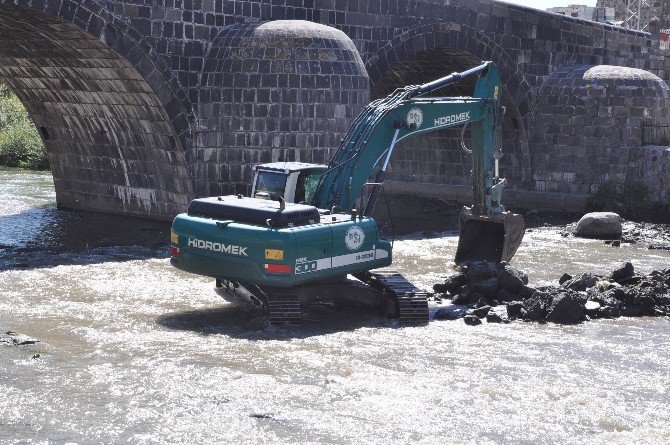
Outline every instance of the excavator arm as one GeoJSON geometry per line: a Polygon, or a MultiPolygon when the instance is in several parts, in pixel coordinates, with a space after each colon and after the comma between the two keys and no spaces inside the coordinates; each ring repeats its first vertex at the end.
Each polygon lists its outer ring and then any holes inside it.
{"type": "MultiPolygon", "coordinates": [[[[420,86],[411,86],[397,90],[386,98],[371,103],[357,118],[335,154],[322,178],[313,203],[317,207],[330,209],[334,206],[345,211],[351,209],[370,176],[378,166],[384,171],[395,145],[403,139],[438,130],[461,125],[471,124],[474,174],[492,171],[495,150],[499,143],[500,127],[499,123],[501,83],[497,68],[491,61],[462,73],[456,73],[420,86]],[[425,98],[421,96],[474,75],[479,75],[472,97],[444,97],[425,98]]],[[[480,197],[476,201],[477,210],[487,214],[487,205],[482,197],[486,189],[493,189],[493,177],[483,176],[474,184],[480,197]]]]}
{"type": "Polygon", "coordinates": [[[313,202],[316,207],[344,211],[352,209],[373,172],[377,169],[370,196],[363,212],[367,216],[371,216],[392,153],[397,143],[407,138],[442,129],[470,124],[471,131],[473,206],[464,210],[461,218],[461,235],[466,241],[460,243],[456,261],[461,262],[477,259],[500,261],[507,260],[514,254],[523,236],[523,219],[518,215],[508,214],[502,205],[502,190],[506,180],[499,178],[498,161],[501,155],[500,138],[502,120],[501,101],[502,87],[498,70],[494,63],[486,62],[463,73],[456,73],[420,86],[408,86],[372,103],[357,117],[320,180],[313,202]],[[478,77],[471,97],[422,97],[427,94],[471,76],[478,77]],[[477,239],[483,239],[488,236],[487,247],[475,246],[477,239]]]}

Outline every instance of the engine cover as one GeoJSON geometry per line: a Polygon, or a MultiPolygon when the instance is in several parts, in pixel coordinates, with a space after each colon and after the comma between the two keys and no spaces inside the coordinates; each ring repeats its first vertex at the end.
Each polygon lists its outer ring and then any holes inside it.
{"type": "Polygon", "coordinates": [[[251,224],[264,225],[268,224],[276,228],[281,228],[320,223],[320,216],[317,208],[309,205],[289,203],[285,204],[285,208],[281,210],[281,202],[275,201],[244,197],[240,195],[229,195],[225,196],[202,198],[193,200],[190,204],[187,212],[189,216],[197,216],[220,220],[231,220],[251,224]]]}

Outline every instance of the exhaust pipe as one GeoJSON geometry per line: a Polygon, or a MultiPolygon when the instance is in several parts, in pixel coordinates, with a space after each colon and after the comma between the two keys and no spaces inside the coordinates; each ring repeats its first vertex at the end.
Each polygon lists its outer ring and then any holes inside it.
{"type": "Polygon", "coordinates": [[[497,262],[508,261],[513,257],[521,243],[525,232],[524,216],[506,211],[495,215],[474,215],[471,207],[464,207],[460,214],[459,221],[460,226],[458,246],[454,262],[459,265],[472,261],[488,261],[497,262]]]}

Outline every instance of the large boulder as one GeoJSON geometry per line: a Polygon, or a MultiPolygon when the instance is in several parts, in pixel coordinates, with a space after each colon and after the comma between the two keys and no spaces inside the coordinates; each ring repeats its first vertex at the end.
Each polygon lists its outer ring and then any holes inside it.
{"type": "Polygon", "coordinates": [[[621,218],[618,214],[611,212],[593,212],[585,215],[578,221],[573,232],[575,236],[587,238],[604,239],[616,239],[621,237],[622,233],[622,227],[621,218]]]}

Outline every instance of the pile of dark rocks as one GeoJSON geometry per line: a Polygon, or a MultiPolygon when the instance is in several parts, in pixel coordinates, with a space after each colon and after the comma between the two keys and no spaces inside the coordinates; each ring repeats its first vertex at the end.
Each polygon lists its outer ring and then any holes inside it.
{"type": "Polygon", "coordinates": [[[506,263],[470,262],[455,275],[448,277],[445,282],[434,285],[435,301],[451,300],[451,305],[438,309],[435,314],[435,320],[464,318],[465,323],[475,325],[481,323],[481,318],[491,322],[508,322],[515,319],[566,324],[572,324],[596,318],[614,318],[622,316],[670,316],[670,269],[655,271],[647,275],[636,274],[632,264],[627,262],[607,276],[586,273],[575,277],[565,274],[560,278],[558,286],[546,286],[534,287],[528,286],[528,275],[506,263]]]}

